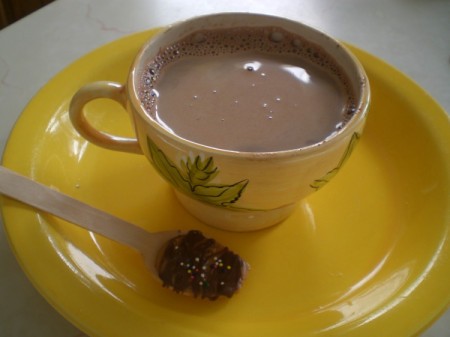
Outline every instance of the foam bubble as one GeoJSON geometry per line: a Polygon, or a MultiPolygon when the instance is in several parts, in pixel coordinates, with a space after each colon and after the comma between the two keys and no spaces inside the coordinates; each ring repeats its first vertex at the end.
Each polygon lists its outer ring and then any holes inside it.
{"type": "Polygon", "coordinates": [[[284,37],[284,36],[285,35],[280,32],[276,31],[277,32],[273,32],[270,36],[271,41],[275,42],[279,42],[283,41],[284,37]]]}

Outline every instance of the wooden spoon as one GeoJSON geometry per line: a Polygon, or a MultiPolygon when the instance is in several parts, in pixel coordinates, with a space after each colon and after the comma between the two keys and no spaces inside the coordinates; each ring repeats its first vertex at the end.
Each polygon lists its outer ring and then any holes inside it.
{"type": "MultiPolygon", "coordinates": [[[[127,222],[66,195],[14,172],[0,165],[0,193],[58,217],[100,235],[138,250],[143,256],[150,272],[161,282],[160,271],[157,266],[164,248],[168,245],[171,239],[182,240],[186,233],[178,230],[155,232],[150,233],[142,228],[127,222]]],[[[192,288],[178,289],[171,284],[165,284],[178,292],[190,295],[198,295],[212,299],[217,298],[220,294],[205,295],[193,293],[192,288]]],[[[231,252],[239,259],[241,267],[241,276],[235,281],[239,284],[230,285],[238,289],[248,267],[247,263],[242,260],[235,254],[231,252]]],[[[219,244],[216,244],[219,250],[225,248],[219,244]]],[[[226,295],[230,297],[234,293],[229,291],[226,295]]]]}

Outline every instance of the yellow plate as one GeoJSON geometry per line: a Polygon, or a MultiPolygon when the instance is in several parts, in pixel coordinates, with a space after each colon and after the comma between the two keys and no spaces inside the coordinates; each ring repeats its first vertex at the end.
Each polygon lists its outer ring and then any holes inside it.
{"type": "MultiPolygon", "coordinates": [[[[87,55],[63,71],[48,83],[29,104],[14,129],[4,154],[4,165],[93,205],[153,231],[170,228],[196,228],[226,244],[250,262],[252,269],[242,289],[235,297],[211,302],[181,296],[161,287],[148,273],[140,256],[133,250],[89,233],[70,224],[5,198],[2,207],[6,229],[13,249],[25,272],[46,299],[70,321],[91,336],[209,336],[374,336],[410,336],[418,333],[447,308],[450,299],[449,168],[450,129],[448,116],[428,95],[402,74],[371,55],[352,48],[367,69],[373,89],[373,105],[363,137],[353,156],[335,179],[320,191],[300,204],[293,216],[277,227],[253,233],[239,234],[220,231],[204,226],[183,210],[166,184],[155,173],[143,156],[108,151],[89,144],[75,133],[68,119],[67,110],[70,97],[82,84],[96,80],[125,80],[130,63],[141,44],[155,32],[149,31],[118,40],[87,55]]],[[[101,124],[108,131],[131,135],[132,130],[126,113],[110,101],[97,101],[88,106],[89,110],[108,108],[110,113],[92,115],[93,122],[101,124]]]]}

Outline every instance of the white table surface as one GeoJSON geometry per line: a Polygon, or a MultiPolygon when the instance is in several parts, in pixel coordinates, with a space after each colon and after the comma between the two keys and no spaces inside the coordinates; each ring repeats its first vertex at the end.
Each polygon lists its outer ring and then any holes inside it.
{"type": "MultiPolygon", "coordinates": [[[[413,79],[436,99],[446,111],[450,112],[450,0],[252,0],[200,1],[187,0],[59,0],[0,31],[0,156],[3,152],[10,132],[25,105],[48,80],[76,59],[95,48],[128,34],[167,24],[199,14],[228,11],[251,11],[283,16],[310,24],[338,38],[353,44],[381,58],[402,71],[413,79]]],[[[11,252],[3,230],[0,230],[0,337],[54,336],[63,337],[81,337],[85,335],[62,317],[38,294],[24,275],[11,252]]],[[[450,337],[450,309],[424,333],[422,337],[450,337]]]]}

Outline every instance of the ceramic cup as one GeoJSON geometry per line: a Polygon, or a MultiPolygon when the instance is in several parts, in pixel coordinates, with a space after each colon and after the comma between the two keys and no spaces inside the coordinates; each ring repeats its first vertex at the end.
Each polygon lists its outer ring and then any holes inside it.
{"type": "Polygon", "coordinates": [[[144,154],[163,178],[172,185],[181,204],[193,215],[205,223],[222,229],[234,231],[248,231],[260,229],[277,224],[289,216],[301,199],[318,190],[335,176],[351,153],[361,134],[366,118],[369,104],[370,90],[366,74],[358,61],[345,46],[327,35],[301,23],[277,17],[245,13],[225,13],[198,17],[174,24],[144,44],[131,67],[126,83],[99,82],[88,84],[80,89],[74,96],[70,105],[70,118],[77,131],[90,142],[108,149],[144,154]],[[148,61],[163,48],[181,39],[187,34],[204,29],[238,27],[259,26],[278,27],[297,34],[319,46],[333,58],[347,74],[355,95],[355,112],[343,128],[317,143],[297,149],[266,152],[243,152],[220,149],[181,138],[163,127],[145,111],[138,94],[140,79],[148,61]],[[128,111],[137,137],[129,140],[105,133],[91,126],[83,114],[84,104],[99,98],[107,98],[117,101],[128,111]]]}

